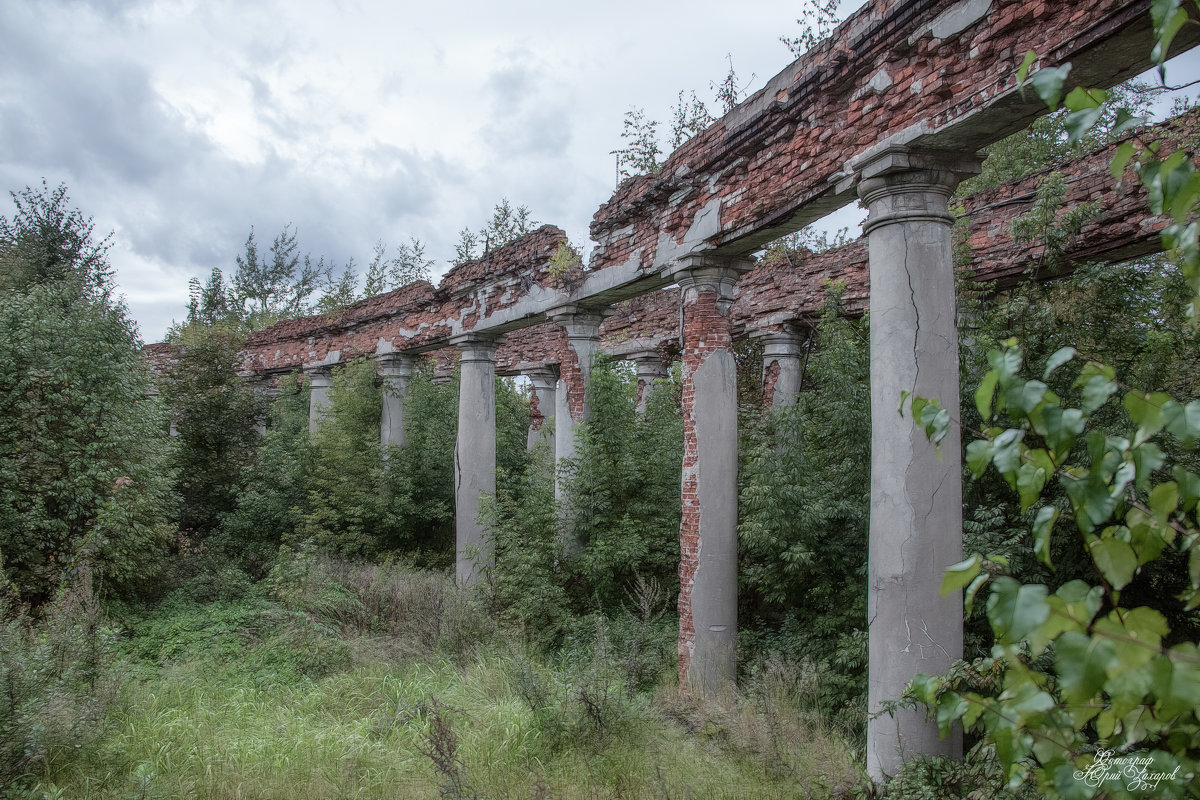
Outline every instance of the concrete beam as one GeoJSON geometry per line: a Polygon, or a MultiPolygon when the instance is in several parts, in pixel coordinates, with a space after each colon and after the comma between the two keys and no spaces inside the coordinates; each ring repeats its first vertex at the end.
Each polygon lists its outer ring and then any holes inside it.
{"type": "Polygon", "coordinates": [[[456,536],[456,576],[459,586],[473,586],[481,580],[484,572],[494,566],[494,546],[490,535],[479,520],[480,499],[482,495],[495,493],[496,439],[495,406],[495,352],[498,342],[497,337],[477,334],[462,334],[450,342],[460,350],[460,377],[458,425],[454,457],[456,536]]]}
{"type": "Polygon", "coordinates": [[[924,710],[899,710],[893,715],[879,714],[881,702],[898,699],[915,673],[940,674],[962,655],[962,604],[960,591],[943,598],[939,592],[944,569],[962,559],[962,500],[955,281],[950,244],[953,219],[947,209],[949,197],[961,179],[979,168],[975,156],[895,148],[859,164],[858,190],[869,211],[865,229],[869,242],[872,442],[868,586],[869,665],[867,771],[876,781],[895,774],[906,759],[922,754],[961,757],[961,729],[942,740],[935,722],[927,721],[924,710]],[[938,452],[909,416],[899,419],[896,412],[904,392],[938,400],[954,420],[938,452]]]}

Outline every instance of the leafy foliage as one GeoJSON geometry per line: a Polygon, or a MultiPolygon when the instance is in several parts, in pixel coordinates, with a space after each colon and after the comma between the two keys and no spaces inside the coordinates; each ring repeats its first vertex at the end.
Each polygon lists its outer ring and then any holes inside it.
{"type": "Polygon", "coordinates": [[[296,233],[289,224],[273,239],[268,255],[260,255],[253,227],[247,239],[243,254],[236,257],[236,270],[232,283],[234,293],[252,327],[256,329],[265,327],[279,319],[300,315],[306,310],[308,297],[318,288],[324,264],[314,264],[309,256],[300,257],[296,233]]]}
{"type": "Polygon", "coordinates": [[[232,508],[255,461],[260,438],[255,426],[265,413],[261,402],[247,382],[236,374],[240,358],[241,338],[223,332],[227,328],[192,325],[183,330],[177,358],[162,379],[162,396],[171,410],[177,434],[173,461],[177,477],[176,490],[180,498],[179,528],[188,534],[206,536],[218,528],[221,516],[232,508]]]}
{"type": "Polygon", "coordinates": [[[794,59],[801,57],[804,53],[814,48],[819,42],[830,34],[837,21],[837,9],[841,0],[805,0],[800,17],[796,21],[802,28],[801,33],[795,37],[780,36],[780,40],[788,49],[794,59]]]}
{"type": "Polygon", "coordinates": [[[464,227],[459,233],[459,240],[455,247],[455,257],[452,262],[452,266],[459,266],[471,260],[485,256],[492,250],[514,241],[532,231],[537,224],[527,206],[513,207],[507,198],[502,198],[494,207],[491,219],[477,232],[464,227]]]}
{"type": "MultiPolygon", "coordinates": [[[[1044,380],[1077,358],[1074,348],[1064,348],[1049,360],[1040,380],[1021,377],[1022,352],[1012,341],[989,355],[991,366],[974,398],[984,421],[1003,414],[1013,427],[990,426],[966,448],[968,468],[978,477],[992,466],[1019,496],[1022,509],[1034,510],[1033,549],[1041,563],[1052,568],[1051,541],[1069,527],[1081,538],[1096,573],[1093,581],[1071,580],[1052,592],[1043,584],[1024,583],[1006,573],[1005,560],[975,555],[947,571],[942,591],[963,590],[968,611],[984,587],[990,586],[986,613],[996,640],[991,656],[945,678],[917,677],[912,694],[935,711],[943,731],[956,721],[988,734],[1012,787],[1030,779],[1048,796],[1089,797],[1102,785],[1109,796],[1135,796],[1152,781],[1163,796],[1182,796],[1200,768],[1192,748],[1199,732],[1200,652],[1195,641],[1196,608],[1200,605],[1200,534],[1194,513],[1200,497],[1200,476],[1180,465],[1172,469],[1159,442],[1167,436],[1189,447],[1200,437],[1200,404],[1177,402],[1168,395],[1121,389],[1111,369],[1092,360],[1082,364],[1073,383],[1079,405],[1066,405],[1044,380]],[[1185,580],[1157,587],[1154,604],[1130,605],[1127,586],[1174,550],[1189,561],[1185,580]],[[1089,429],[1094,414],[1118,398],[1132,425],[1120,437],[1089,429]],[[1178,597],[1178,612],[1190,616],[1194,626],[1188,639],[1175,634],[1160,606],[1172,603],[1165,590],[1178,597]],[[1066,506],[1044,503],[1043,490],[1053,481],[1063,486],[1066,506]],[[1136,758],[1143,759],[1131,774],[1120,767],[1136,758]],[[1152,778],[1154,772],[1172,775],[1160,783],[1152,778]]],[[[924,427],[935,439],[942,422],[932,421],[924,427]]]]}
{"type": "Polygon", "coordinates": [[[651,580],[670,596],[677,592],[678,536],[682,430],[675,391],[669,385],[651,395],[644,419],[635,413],[636,377],[626,366],[600,358],[592,368],[590,388],[591,419],[579,428],[576,458],[562,465],[567,497],[565,508],[556,508],[554,497],[554,467],[546,450],[537,450],[521,475],[500,482],[496,499],[487,512],[497,545],[496,585],[500,600],[518,619],[539,619],[539,629],[528,632],[542,644],[555,644],[592,611],[618,617],[634,586],[651,580]],[[564,525],[583,543],[582,553],[568,563],[561,544],[564,525]]]}
{"type": "Polygon", "coordinates": [[[149,398],[151,386],[139,354],[136,331],[122,304],[112,301],[104,244],[93,242],[91,221],[67,207],[65,188],[46,193],[28,190],[14,197],[17,209],[12,218],[0,218],[1,246],[8,289],[0,298],[0,425],[0,547],[6,572],[22,600],[40,603],[51,598],[71,567],[91,563],[105,591],[128,587],[152,574],[166,537],[171,503],[166,422],[156,402],[149,398]]]}
{"type": "Polygon", "coordinates": [[[643,108],[632,108],[625,113],[620,137],[625,143],[623,147],[610,152],[616,156],[616,167],[619,181],[639,175],[656,174],[660,168],[659,157],[662,152],[657,140],[658,121],[647,119],[643,108]]]}
{"type": "Polygon", "coordinates": [[[816,346],[808,362],[795,407],[776,409],[765,418],[755,414],[743,417],[739,534],[741,549],[739,574],[744,598],[741,616],[748,631],[744,644],[754,651],[818,665],[825,679],[824,695],[827,711],[850,712],[850,719],[860,722],[853,710],[863,704],[865,651],[865,597],[861,587],[865,579],[869,491],[870,400],[868,383],[869,359],[866,323],[840,317],[836,294],[826,306],[816,332],[816,346]]]}
{"type": "Polygon", "coordinates": [[[85,572],[74,585],[60,593],[36,622],[25,608],[13,605],[8,586],[0,587],[0,791],[6,794],[49,766],[60,768],[94,750],[100,738],[109,728],[105,715],[115,703],[121,680],[111,667],[117,632],[104,623],[89,575],[85,572]]]}

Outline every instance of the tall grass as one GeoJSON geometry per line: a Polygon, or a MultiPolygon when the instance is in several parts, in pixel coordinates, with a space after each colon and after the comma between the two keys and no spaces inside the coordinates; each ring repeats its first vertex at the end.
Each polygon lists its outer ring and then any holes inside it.
{"type": "Polygon", "coordinates": [[[623,671],[600,632],[592,646],[555,660],[540,657],[494,625],[478,599],[457,590],[448,576],[325,561],[301,554],[275,570],[258,595],[244,598],[241,618],[222,605],[179,605],[171,617],[134,625],[126,649],[139,679],[111,718],[113,732],[93,754],[42,773],[25,796],[88,798],[436,798],[440,797],[537,798],[647,797],[664,798],[824,797],[847,793],[858,779],[849,747],[808,711],[782,673],[736,698],[708,704],[689,700],[672,685],[669,669],[655,692],[627,692],[623,671]],[[332,653],[331,640],[347,645],[350,661],[304,671],[294,665],[312,662],[315,641],[332,653]],[[213,610],[212,635],[224,641],[219,647],[199,647],[206,634],[196,618],[213,610]],[[175,635],[186,635],[194,656],[169,645],[175,635]]]}

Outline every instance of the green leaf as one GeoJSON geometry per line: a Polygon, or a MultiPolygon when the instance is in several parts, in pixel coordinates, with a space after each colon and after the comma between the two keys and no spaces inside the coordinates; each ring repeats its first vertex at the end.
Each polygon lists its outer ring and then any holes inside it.
{"type": "Polygon", "coordinates": [[[1063,409],[1057,406],[1047,406],[1039,410],[1040,423],[1037,428],[1052,450],[1056,460],[1061,460],[1070,452],[1086,425],[1086,419],[1079,409],[1063,409]]]}
{"type": "Polygon", "coordinates": [[[1156,610],[1144,606],[1128,610],[1116,609],[1094,623],[1093,636],[1108,638],[1116,649],[1120,669],[1125,670],[1137,669],[1156,656],[1161,645],[1161,639],[1170,631],[1165,618],[1156,610]]]}
{"type": "Polygon", "coordinates": [[[1120,181],[1124,174],[1125,168],[1136,152],[1135,146],[1132,141],[1125,141],[1119,145],[1110,165],[1110,172],[1116,180],[1120,181]]]}
{"type": "Polygon", "coordinates": [[[1047,478],[1045,470],[1027,462],[1021,464],[1017,471],[1017,488],[1020,500],[1020,505],[1022,513],[1026,511],[1039,499],[1047,478]]]}
{"type": "Polygon", "coordinates": [[[1176,658],[1158,657],[1153,662],[1153,691],[1157,700],[1155,708],[1161,712],[1160,716],[1168,718],[1180,714],[1195,713],[1195,709],[1200,708],[1200,651],[1194,643],[1184,643],[1171,648],[1170,652],[1176,658]]]}
{"type": "Polygon", "coordinates": [[[1036,408],[1042,401],[1048,389],[1047,385],[1040,381],[1033,380],[1014,384],[1005,391],[1005,404],[1007,408],[1017,410],[1026,416],[1036,408]]]}
{"type": "MultiPolygon", "coordinates": [[[[1165,18],[1161,25],[1156,24],[1155,28],[1156,42],[1151,52],[1151,58],[1155,63],[1160,65],[1160,76],[1162,72],[1162,64],[1167,59],[1172,41],[1177,33],[1187,21],[1187,12],[1183,9],[1177,7],[1174,12],[1165,18]]],[[[1178,6],[1178,0],[1167,0],[1167,4],[1173,4],[1178,6]]]]}
{"type": "Polygon", "coordinates": [[[1151,492],[1149,498],[1149,506],[1155,515],[1155,519],[1161,524],[1166,524],[1168,519],[1178,506],[1179,496],[1178,485],[1172,481],[1157,485],[1151,492]]]}
{"type": "Polygon", "coordinates": [[[989,370],[984,377],[975,393],[975,403],[981,417],[985,423],[991,419],[991,406],[997,383],[999,379],[999,373],[995,370],[989,370]]]}
{"type": "Polygon", "coordinates": [[[1050,609],[1050,613],[1045,621],[1027,637],[1031,657],[1037,658],[1059,635],[1066,631],[1083,631],[1083,626],[1072,617],[1065,601],[1057,595],[1052,595],[1047,598],[1047,603],[1050,609]]]}
{"type": "Polygon", "coordinates": [[[988,619],[1000,643],[1017,643],[1044,622],[1049,615],[1050,609],[1046,601],[1047,591],[1046,586],[1035,584],[1023,585],[1011,577],[1004,576],[995,580],[987,606],[988,619]]]}
{"type": "Polygon", "coordinates": [[[1003,350],[990,350],[988,356],[989,364],[999,377],[1001,385],[1006,385],[1016,374],[1020,369],[1022,361],[1022,356],[1020,348],[1014,345],[1003,350]]]}
{"type": "Polygon", "coordinates": [[[1067,611],[1071,618],[1083,626],[1087,627],[1103,605],[1104,593],[1102,587],[1089,585],[1083,581],[1076,579],[1065,584],[1054,594],[1066,603],[1067,611]]]}
{"type": "Polygon", "coordinates": [[[1176,466],[1173,471],[1173,475],[1179,488],[1179,492],[1183,502],[1182,509],[1186,511],[1192,511],[1200,500],[1200,476],[1193,473],[1181,466],[1176,466]]]}
{"type": "Polygon", "coordinates": [[[1042,68],[1032,75],[1030,81],[1034,89],[1050,110],[1057,110],[1062,96],[1062,90],[1071,70],[1072,64],[1070,62],[1055,68],[1042,68]]]}
{"type": "Polygon", "coordinates": [[[1024,433],[1019,429],[1006,429],[993,440],[993,463],[1010,484],[1015,487],[1015,474],[1021,463],[1021,456],[1020,443],[1024,433]]]}
{"type": "Polygon", "coordinates": [[[1118,388],[1115,382],[1103,376],[1095,375],[1087,380],[1082,389],[1082,406],[1084,411],[1090,413],[1102,406],[1112,394],[1116,392],[1118,388]]]}
{"type": "Polygon", "coordinates": [[[1200,546],[1194,545],[1190,548],[1189,557],[1189,577],[1191,582],[1191,586],[1195,589],[1200,589],[1200,546]]]}
{"type": "MultiPolygon", "coordinates": [[[[1148,123],[1147,117],[1137,116],[1131,113],[1128,109],[1122,108],[1118,108],[1114,122],[1108,135],[1114,138],[1123,136],[1137,128],[1148,123]]],[[[1122,144],[1128,144],[1132,147],[1132,142],[1126,142],[1122,144]]],[[[1120,177],[1119,174],[1114,177],[1120,177]]]]}
{"type": "Polygon", "coordinates": [[[1192,401],[1185,406],[1173,400],[1164,403],[1162,409],[1166,430],[1173,436],[1180,440],[1185,446],[1189,446],[1200,437],[1200,401],[1192,401]]]}
{"type": "Polygon", "coordinates": [[[1017,86],[1023,86],[1026,80],[1030,67],[1037,61],[1037,53],[1033,50],[1028,50],[1025,55],[1023,60],[1017,71],[1017,86]]]}
{"type": "Polygon", "coordinates": [[[1102,117],[1104,112],[1104,107],[1095,107],[1068,113],[1064,119],[1064,126],[1068,134],[1068,143],[1073,144],[1080,142],[1102,117]]]}
{"type": "Polygon", "coordinates": [[[1125,521],[1130,533],[1130,543],[1136,553],[1139,566],[1148,563],[1159,556],[1167,544],[1174,540],[1174,530],[1167,525],[1159,523],[1152,517],[1135,508],[1127,513],[1125,521]]]}
{"type": "MultiPolygon", "coordinates": [[[[975,597],[980,589],[990,580],[990,575],[986,573],[980,573],[970,584],[966,589],[964,593],[964,609],[967,616],[971,615],[973,611],[973,606],[975,597]]],[[[1196,560],[1200,564],[1200,558],[1196,560]]],[[[1196,552],[1200,552],[1199,548],[1196,552]]]]}
{"type": "Polygon", "coordinates": [[[986,470],[992,459],[992,442],[985,439],[970,442],[966,448],[966,463],[972,474],[976,478],[980,477],[986,470]]]}
{"type": "Polygon", "coordinates": [[[940,733],[944,737],[948,735],[954,723],[965,714],[968,709],[968,701],[960,695],[954,692],[946,692],[940,699],[937,705],[937,713],[936,718],[940,733]]]}
{"type": "Polygon", "coordinates": [[[1152,474],[1165,463],[1165,456],[1160,449],[1152,442],[1147,442],[1130,451],[1137,473],[1136,486],[1141,491],[1147,491],[1152,474]]]}
{"type": "Polygon", "coordinates": [[[1093,538],[1088,539],[1088,547],[1093,561],[1113,590],[1119,590],[1129,583],[1138,565],[1138,560],[1131,546],[1126,542],[1111,538],[1093,538]]]}
{"type": "Polygon", "coordinates": [[[1140,428],[1139,436],[1143,441],[1155,435],[1163,428],[1165,421],[1162,407],[1172,399],[1168,395],[1161,393],[1150,394],[1134,391],[1125,394],[1122,400],[1123,405],[1133,422],[1140,428]]]}
{"type": "Polygon", "coordinates": [[[1075,631],[1068,631],[1059,636],[1055,643],[1055,671],[1059,677],[1059,685],[1064,700],[1069,703],[1082,704],[1089,702],[1108,680],[1108,670],[1117,663],[1116,649],[1112,642],[1104,639],[1096,639],[1075,631]]]}
{"type": "Polygon", "coordinates": [[[1075,87],[1063,100],[1064,107],[1071,111],[1078,111],[1101,108],[1108,95],[1106,91],[1099,89],[1085,89],[1081,87],[1075,87]]]}
{"type": "Polygon", "coordinates": [[[1053,372],[1059,367],[1073,359],[1078,351],[1073,347],[1067,346],[1059,349],[1052,354],[1048,360],[1043,373],[1043,380],[1048,379],[1053,372]]]}
{"type": "Polygon", "coordinates": [[[1059,515],[1059,510],[1051,506],[1044,506],[1038,510],[1033,527],[1034,539],[1034,548],[1039,560],[1048,567],[1052,567],[1050,555],[1050,544],[1053,527],[1059,515]]]}
{"type": "Polygon", "coordinates": [[[975,578],[980,572],[983,559],[978,553],[965,560],[946,568],[941,587],[941,596],[946,595],[963,588],[975,578]]]}

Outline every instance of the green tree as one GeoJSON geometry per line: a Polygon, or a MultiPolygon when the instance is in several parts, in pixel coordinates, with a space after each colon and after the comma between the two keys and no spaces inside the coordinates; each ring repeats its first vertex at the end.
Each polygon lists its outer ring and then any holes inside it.
{"type": "Polygon", "coordinates": [[[161,379],[162,396],[171,412],[177,433],[173,461],[177,474],[176,490],[180,498],[179,529],[190,536],[205,537],[217,531],[222,516],[233,507],[255,462],[260,439],[256,426],[265,413],[261,402],[245,379],[238,376],[242,339],[231,325],[206,326],[193,324],[182,330],[174,340],[177,345],[177,357],[161,379]]]}
{"type": "MultiPolygon", "coordinates": [[[[492,250],[510,243],[531,232],[536,224],[527,206],[513,207],[508,198],[503,198],[494,206],[491,218],[477,233],[465,227],[459,234],[459,240],[455,247],[453,266],[459,266],[468,261],[485,256],[492,250]]],[[[426,267],[422,267],[423,247],[417,248],[415,239],[407,250],[399,254],[400,264],[399,275],[424,275],[426,267]]]]}
{"type": "Polygon", "coordinates": [[[253,226],[246,241],[244,253],[236,257],[236,270],[232,283],[233,289],[246,317],[255,329],[267,326],[278,319],[296,316],[306,312],[308,298],[317,290],[325,264],[314,264],[309,256],[300,257],[296,233],[289,224],[274,238],[267,256],[260,256],[253,226]]]}
{"type": "MultiPolygon", "coordinates": [[[[1150,787],[1163,797],[1186,797],[1200,772],[1194,741],[1200,733],[1200,614],[1200,531],[1196,519],[1200,475],[1168,458],[1168,438],[1190,448],[1200,437],[1200,402],[1180,403],[1166,394],[1122,389],[1111,367],[1087,360],[1070,386],[1077,405],[1068,404],[1044,382],[1077,357],[1074,348],[1062,348],[1049,361],[1038,380],[1022,377],[1023,353],[1012,340],[988,355],[992,366],[975,395],[978,413],[988,426],[967,448],[967,466],[978,477],[993,467],[1018,494],[1022,510],[1032,513],[1031,549],[1042,564],[1053,570],[1053,540],[1066,536],[1079,537],[1093,571],[1090,576],[1047,587],[1011,575],[1005,558],[977,554],[947,571],[943,591],[963,589],[968,612],[984,587],[990,587],[985,613],[996,641],[990,656],[956,668],[946,677],[917,676],[911,695],[932,708],[943,731],[958,722],[987,736],[1011,786],[1029,782],[1050,797],[1139,796],[1150,787]],[[1118,436],[1091,427],[1095,415],[1118,398],[1130,425],[1118,436]],[[1064,502],[1049,501],[1044,491],[1056,483],[1065,493],[1064,502]],[[1133,772],[1111,766],[1143,759],[1133,772]],[[1136,586],[1154,575],[1149,592],[1136,586]],[[1161,780],[1139,778],[1156,773],[1170,775],[1161,780]]],[[[916,399],[911,411],[935,441],[945,425],[934,419],[936,406],[916,399]]]]}
{"type": "Polygon", "coordinates": [[[816,330],[816,342],[805,368],[802,388],[793,407],[773,410],[768,416],[743,414],[739,517],[740,569],[745,640],[753,659],[773,655],[817,665],[823,680],[819,690],[827,709],[857,723],[863,722],[866,608],[863,586],[866,574],[870,448],[869,346],[866,322],[840,316],[841,307],[836,292],[826,305],[816,330]]]}
{"type": "Polygon", "coordinates": [[[6,290],[0,296],[0,546],[5,574],[23,601],[45,602],[73,568],[89,561],[104,591],[133,589],[153,574],[169,530],[172,501],[165,418],[151,394],[151,384],[140,355],[136,330],[122,303],[112,300],[105,240],[95,242],[91,220],[70,209],[65,187],[48,188],[13,193],[16,212],[0,219],[0,261],[6,290]]]}
{"type": "Polygon", "coordinates": [[[804,53],[810,50],[831,33],[837,22],[837,9],[841,0],[805,0],[800,17],[795,21],[803,28],[797,37],[780,36],[780,40],[788,49],[794,59],[801,57],[804,53]]]}
{"type": "Polygon", "coordinates": [[[616,156],[616,165],[619,181],[640,175],[655,174],[660,170],[659,158],[661,151],[657,138],[657,121],[647,119],[643,108],[631,108],[625,115],[621,135],[625,143],[623,147],[610,152],[616,156]]]}

